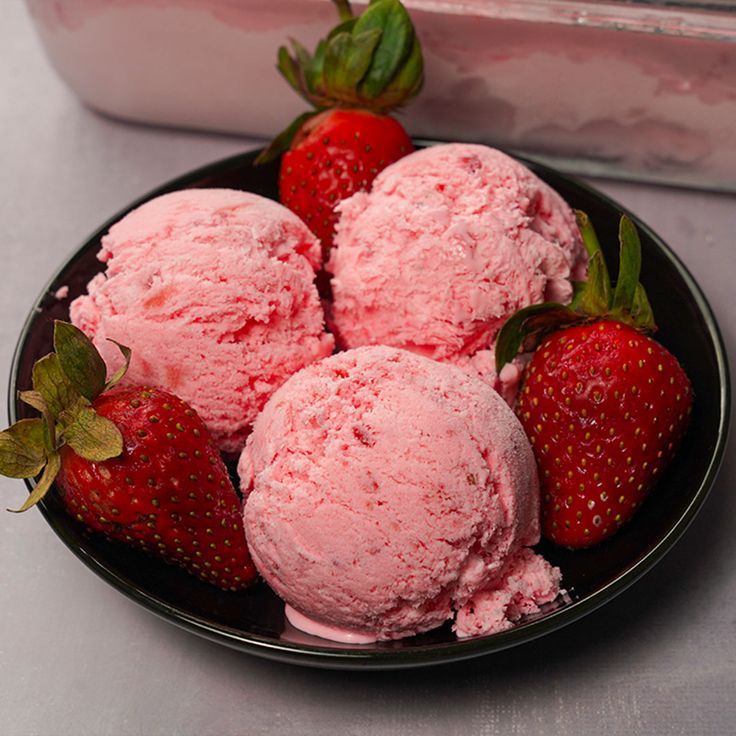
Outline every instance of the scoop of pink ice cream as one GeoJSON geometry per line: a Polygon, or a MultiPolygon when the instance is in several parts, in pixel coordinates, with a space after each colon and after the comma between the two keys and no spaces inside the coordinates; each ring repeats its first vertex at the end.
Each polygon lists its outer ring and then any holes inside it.
{"type": "Polygon", "coordinates": [[[320,261],[320,244],[298,217],[277,203],[251,193],[221,189],[191,189],[168,194],[149,201],[124,217],[104,236],[99,257],[108,267],[89,282],[88,292],[71,303],[71,320],[92,338],[112,370],[120,363],[119,352],[107,337],[133,348],[133,355],[126,381],[163,387],[189,402],[201,415],[221,449],[232,453],[241,450],[251,424],[273,391],[298,369],[333,352],[333,337],[324,331],[324,316],[313,280],[320,261]]]}
{"type": "Polygon", "coordinates": [[[239,461],[240,484],[247,497],[244,514],[246,534],[253,559],[268,584],[287,602],[287,613],[295,626],[326,637],[355,642],[399,638],[431,629],[458,614],[458,635],[489,633],[508,627],[511,621],[557,596],[560,573],[525,547],[539,541],[539,490],[534,459],[527,439],[513,412],[490,386],[456,367],[390,347],[378,346],[348,350],[302,369],[275,392],[259,416],[239,461]],[[475,613],[468,607],[493,593],[499,593],[498,605],[479,605],[475,613]],[[517,581],[529,577],[526,588],[517,581]]]}
{"type": "Polygon", "coordinates": [[[457,143],[431,147],[406,156],[384,170],[375,180],[371,191],[357,193],[339,205],[341,213],[328,270],[334,275],[331,320],[340,345],[347,348],[370,344],[389,344],[440,360],[458,363],[499,387],[492,353],[496,334],[508,316],[527,305],[548,300],[568,302],[572,295],[571,279],[581,277],[586,259],[573,213],[559,195],[519,162],[487,146],[457,143]]]}

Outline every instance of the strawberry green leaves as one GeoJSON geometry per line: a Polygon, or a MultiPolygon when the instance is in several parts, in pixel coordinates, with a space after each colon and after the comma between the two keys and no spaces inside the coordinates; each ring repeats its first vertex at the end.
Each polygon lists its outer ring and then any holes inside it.
{"type": "Polygon", "coordinates": [[[598,250],[590,259],[588,265],[588,279],[584,288],[579,291],[573,304],[574,308],[585,314],[604,314],[608,308],[611,289],[606,267],[602,252],[598,250]]]}
{"type": "Polygon", "coordinates": [[[532,305],[519,311],[507,320],[497,337],[495,351],[495,358],[498,371],[515,357],[521,348],[530,350],[534,348],[534,344],[526,345],[527,340],[537,334],[562,324],[570,324],[579,321],[579,316],[575,311],[564,305],[550,302],[532,305]]]}
{"type": "MultiPolygon", "coordinates": [[[[34,392],[41,397],[52,416],[57,416],[64,408],[74,402],[79,394],[72,384],[61,366],[58,355],[54,353],[50,353],[37,361],[33,366],[32,375],[32,381],[34,392]]],[[[21,397],[24,401],[38,410],[43,411],[38,402],[34,403],[24,393],[21,397]]]]}
{"type": "Polygon", "coordinates": [[[374,55],[381,39],[382,33],[381,28],[373,28],[361,33],[340,32],[334,36],[326,46],[324,54],[324,62],[322,70],[322,78],[325,89],[329,89],[338,98],[348,98],[353,95],[356,88],[367,75],[371,68],[374,55]]]}
{"type": "Polygon", "coordinates": [[[423,58],[420,41],[415,34],[409,54],[389,84],[384,87],[381,93],[381,98],[387,110],[401,107],[418,95],[422,88],[424,79],[423,74],[423,58]]]}
{"type": "Polygon", "coordinates": [[[15,513],[20,513],[26,511],[40,501],[50,489],[61,467],[61,461],[58,452],[53,452],[48,457],[41,477],[32,492],[21,507],[17,510],[7,509],[15,513]]]}
{"type": "Polygon", "coordinates": [[[44,421],[40,418],[22,419],[8,429],[0,433],[0,473],[8,477],[19,478],[28,478],[36,476],[44,467],[47,457],[44,439],[44,421]]]}
{"type": "Polygon", "coordinates": [[[607,310],[611,297],[611,284],[607,267],[597,236],[590,220],[586,213],[576,209],[575,213],[578,226],[589,257],[587,282],[584,282],[583,287],[579,290],[573,303],[573,307],[586,314],[601,314],[607,310]]]}
{"type": "Polygon", "coordinates": [[[103,390],[107,391],[116,385],[121,381],[128,369],[130,363],[132,352],[130,348],[112,339],[108,338],[108,340],[117,346],[123,356],[124,362],[109,379],[105,385],[103,390]]]}
{"type": "MultiPolygon", "coordinates": [[[[341,20],[317,46],[311,55],[298,41],[290,39],[291,51],[285,46],[279,47],[277,69],[292,88],[318,112],[335,108],[363,109],[378,114],[387,114],[407,103],[420,92],[423,82],[423,57],[420,43],[409,15],[400,0],[373,0],[359,17],[353,17],[349,3],[344,0],[333,0],[341,20]]],[[[316,114],[311,111],[283,130],[257,159],[256,163],[266,163],[290,148],[294,137],[308,117],[316,114]]]]}
{"type": "Polygon", "coordinates": [[[614,293],[611,307],[614,315],[618,312],[623,313],[630,310],[638,283],[641,266],[641,251],[638,233],[629,219],[624,216],[620,221],[619,231],[620,253],[620,267],[619,276],[614,293]]]}
{"type": "Polygon", "coordinates": [[[630,309],[630,312],[633,323],[640,330],[651,333],[655,332],[657,328],[652,308],[642,284],[638,282],[634,295],[633,302],[630,309]]]}
{"type": "Polygon", "coordinates": [[[278,69],[293,88],[317,109],[336,107],[361,107],[377,113],[388,113],[419,93],[423,76],[423,64],[421,51],[411,19],[399,0],[374,0],[358,18],[346,17],[346,12],[350,12],[347,3],[338,4],[342,20],[317,47],[313,57],[297,41],[291,41],[294,56],[290,56],[285,47],[279,49],[278,69]],[[381,96],[397,79],[401,79],[401,90],[394,90],[387,100],[381,96]]]}
{"type": "Polygon", "coordinates": [[[374,45],[365,73],[359,82],[359,92],[362,97],[372,100],[377,100],[383,91],[398,73],[411,52],[415,34],[411,19],[401,3],[396,0],[380,0],[371,4],[357,20],[352,30],[352,36],[359,37],[369,34],[377,34],[377,41],[374,45]]]}
{"type": "Polygon", "coordinates": [[[96,414],[93,407],[81,396],[74,405],[63,411],[59,417],[59,424],[63,427],[62,438],[64,442],[80,456],[91,461],[103,461],[120,455],[123,449],[123,442],[121,433],[113,422],[96,414]]]}
{"type": "Polygon", "coordinates": [[[639,281],[641,266],[641,246],[638,233],[634,225],[627,217],[623,216],[620,222],[619,232],[620,252],[619,259],[620,263],[619,276],[612,299],[611,312],[612,317],[644,331],[652,332],[656,330],[653,313],[644,289],[639,281]]]}
{"type": "Polygon", "coordinates": [[[614,289],[611,285],[606,265],[593,227],[586,214],[576,210],[576,215],[583,240],[590,257],[586,287],[573,306],[584,315],[590,317],[601,317],[606,316],[632,326],[642,331],[652,332],[656,329],[651,308],[642,285],[639,281],[641,269],[641,245],[638,233],[632,221],[625,215],[621,216],[619,226],[619,274],[614,289]]]}
{"type": "Polygon", "coordinates": [[[8,477],[21,478],[31,478],[43,471],[42,476],[33,491],[19,509],[10,511],[22,512],[34,505],[47,493],[60,468],[60,459],[57,451],[49,448],[49,436],[46,421],[40,418],[22,419],[9,428],[0,433],[0,473],[8,477]]]}
{"type": "Polygon", "coordinates": [[[545,335],[561,327],[598,319],[609,318],[629,325],[643,332],[652,332],[656,330],[653,313],[644,289],[639,281],[641,266],[641,244],[636,228],[629,218],[622,214],[619,226],[619,272],[615,287],[611,284],[611,280],[597,236],[590,220],[584,212],[576,211],[577,223],[589,257],[587,281],[575,285],[575,294],[570,307],[553,303],[533,305],[521,310],[510,318],[500,330],[496,343],[496,365],[498,371],[508,362],[513,359],[520,349],[530,350],[540,343],[545,335]]]}
{"type": "Polygon", "coordinates": [[[120,381],[127,370],[131,354],[130,349],[117,343],[124,359],[122,366],[106,381],[106,366],[99,353],[87,336],[74,326],[65,322],[55,321],[53,340],[55,351],[36,361],[32,371],[32,390],[21,391],[18,398],[42,414],[40,418],[22,419],[0,434],[0,474],[18,478],[32,478],[42,472],[42,476],[31,494],[19,511],[25,510],[42,498],[49,489],[60,468],[59,449],[66,444],[81,457],[94,461],[103,461],[120,455],[123,449],[122,435],[114,423],[96,414],[91,404],[100,394],[120,381]]]}
{"type": "Polygon", "coordinates": [[[106,376],[106,366],[99,353],[86,335],[72,324],[56,320],[54,328],[54,348],[60,365],[70,384],[83,396],[90,401],[100,394],[104,388],[106,376]]]}

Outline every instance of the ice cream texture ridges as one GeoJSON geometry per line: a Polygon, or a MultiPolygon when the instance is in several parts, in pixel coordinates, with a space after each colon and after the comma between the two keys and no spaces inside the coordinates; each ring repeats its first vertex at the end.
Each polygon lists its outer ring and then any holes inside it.
{"type": "Polygon", "coordinates": [[[119,351],[107,337],[133,348],[133,358],[125,380],[167,388],[189,402],[203,418],[216,442],[224,452],[240,452],[254,419],[273,391],[298,369],[333,352],[334,340],[324,329],[324,315],[313,280],[321,258],[320,243],[297,217],[279,204],[255,194],[225,189],[190,189],[167,194],[146,202],[112,226],[103,239],[99,259],[106,263],[106,270],[93,278],[86,293],[71,304],[71,320],[93,339],[112,372],[120,362],[119,351]]]}
{"type": "Polygon", "coordinates": [[[492,352],[496,334],[508,316],[527,305],[548,300],[567,302],[572,298],[572,281],[584,275],[586,258],[573,213],[560,196],[523,165],[499,151],[482,145],[455,143],[429,147],[406,156],[379,173],[370,192],[359,192],[339,205],[341,213],[329,266],[334,296],[330,320],[341,348],[373,344],[388,344],[462,366],[484,378],[511,399],[520,373],[509,367],[500,381],[496,373],[492,352]]]}
{"type": "Polygon", "coordinates": [[[391,347],[375,346],[345,351],[304,368],[275,392],[256,421],[237,468],[245,496],[245,531],[254,561],[268,584],[285,600],[292,624],[337,640],[360,642],[404,637],[435,628],[456,614],[455,629],[459,637],[492,633],[510,627],[521,615],[534,612],[559,594],[560,572],[526,547],[539,541],[539,485],[530,446],[512,410],[486,383],[456,367],[391,347]]]}

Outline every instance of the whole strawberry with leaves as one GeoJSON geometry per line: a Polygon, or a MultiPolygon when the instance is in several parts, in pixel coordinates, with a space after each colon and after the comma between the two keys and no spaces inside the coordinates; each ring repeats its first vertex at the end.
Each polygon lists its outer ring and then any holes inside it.
{"type": "Polygon", "coordinates": [[[227,590],[241,590],[255,579],[256,573],[245,543],[240,503],[223,462],[201,419],[185,402],[170,393],[150,387],[115,385],[122,379],[130,359],[130,349],[119,345],[126,363],[106,382],[106,365],[89,339],[76,326],[58,320],[54,326],[54,351],[37,361],[32,372],[33,390],[20,392],[20,398],[41,413],[41,417],[21,420],[0,434],[0,474],[18,478],[41,477],[19,512],[36,504],[55,485],[67,511],[92,531],[159,556],[210,583],[227,590]]]}
{"type": "Polygon", "coordinates": [[[280,201],[299,216],[321,240],[325,250],[331,246],[338,215],[334,209],[337,204],[357,191],[368,189],[376,175],[387,166],[413,150],[412,142],[400,123],[389,115],[417,96],[423,82],[423,60],[420,43],[408,14],[399,0],[373,0],[360,16],[354,17],[346,0],[335,0],[341,22],[318,44],[313,55],[296,41],[291,41],[293,56],[285,46],[279,49],[277,67],[291,87],[315,109],[300,116],[275,138],[256,161],[263,164],[282,154],[279,179],[280,201]]]}
{"type": "Polygon", "coordinates": [[[542,536],[568,548],[586,548],[610,537],[631,518],[674,455],[687,427],[693,398],[690,381],[675,357],[649,336],[656,328],[650,305],[640,281],[641,249],[638,234],[629,218],[620,218],[620,270],[614,289],[594,230],[586,214],[578,212],[578,222],[589,256],[588,280],[580,286],[571,306],[549,303],[527,307],[509,319],[498,335],[496,357],[499,368],[514,357],[522,345],[527,351],[538,345],[526,369],[516,411],[531,442],[540,473],[542,536]]]}

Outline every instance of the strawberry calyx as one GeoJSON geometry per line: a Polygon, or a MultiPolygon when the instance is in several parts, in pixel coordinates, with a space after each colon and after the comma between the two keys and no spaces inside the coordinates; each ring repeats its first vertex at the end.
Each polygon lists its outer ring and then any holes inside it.
{"type": "Polygon", "coordinates": [[[98,462],[119,456],[123,450],[123,439],[117,425],[95,412],[92,403],[97,397],[117,384],[124,376],[130,361],[131,350],[116,342],[124,358],[124,364],[108,379],[105,363],[90,339],[73,324],[55,320],[53,337],[54,351],[39,359],[32,368],[32,390],[21,391],[18,395],[22,401],[40,412],[40,417],[22,419],[0,433],[0,474],[15,478],[31,478],[42,474],[33,491],[17,512],[25,511],[43,498],[50,488],[61,467],[60,450],[66,445],[83,459],[98,462]]]}
{"type": "Polygon", "coordinates": [[[279,47],[277,68],[288,83],[314,110],[303,114],[280,133],[257,159],[255,163],[267,163],[288,149],[301,126],[311,117],[329,109],[359,109],[378,114],[387,114],[403,106],[418,94],[423,84],[423,57],[420,43],[409,14],[399,0],[372,0],[361,16],[354,16],[347,0],[334,0],[341,21],[320,41],[312,55],[297,40],[290,39],[292,52],[285,46],[279,47]]]}
{"type": "Polygon", "coordinates": [[[632,221],[625,215],[621,216],[619,226],[619,274],[613,286],[599,241],[589,217],[583,211],[575,210],[577,224],[589,257],[587,281],[576,283],[572,302],[568,305],[550,302],[528,306],[511,316],[499,331],[495,351],[496,363],[498,371],[521,351],[527,352],[535,349],[548,334],[564,327],[607,319],[629,325],[643,333],[650,334],[657,330],[651,306],[645,291],[639,280],[641,268],[641,245],[638,233],[632,221]]]}

